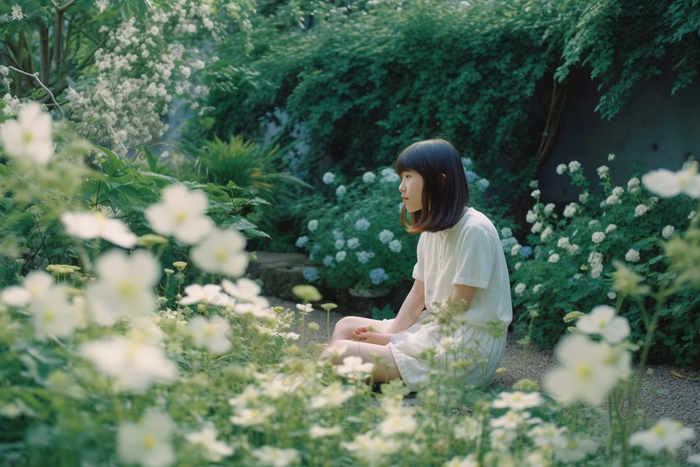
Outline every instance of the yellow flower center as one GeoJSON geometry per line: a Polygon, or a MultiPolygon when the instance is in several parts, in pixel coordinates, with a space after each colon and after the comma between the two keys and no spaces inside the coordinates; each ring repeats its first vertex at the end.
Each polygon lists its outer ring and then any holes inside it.
{"type": "Polygon", "coordinates": [[[40,289],[38,287],[34,286],[35,287],[31,287],[28,289],[31,297],[38,297],[40,293],[40,289]]]}
{"type": "Polygon", "coordinates": [[[51,323],[54,321],[55,317],[55,312],[52,310],[47,310],[45,313],[43,318],[45,323],[51,323]]]}
{"type": "Polygon", "coordinates": [[[183,211],[179,211],[176,215],[176,222],[181,223],[185,222],[187,220],[188,216],[187,212],[183,211]]]}
{"type": "Polygon", "coordinates": [[[652,429],[655,434],[660,437],[666,434],[666,430],[662,427],[657,425],[652,429]]]}
{"type": "Polygon", "coordinates": [[[218,261],[222,261],[226,259],[227,258],[227,254],[225,250],[221,249],[219,251],[218,249],[215,256],[218,261]]]}
{"type": "Polygon", "coordinates": [[[604,328],[607,324],[607,320],[600,318],[602,319],[598,319],[598,325],[600,329],[604,328]]]}
{"type": "Polygon", "coordinates": [[[136,353],[136,345],[133,343],[129,343],[129,344],[126,350],[126,360],[128,363],[132,363],[135,361],[136,353]]]}
{"type": "Polygon", "coordinates": [[[210,325],[206,327],[204,334],[208,337],[212,337],[214,334],[214,326],[210,325]]]}
{"type": "Polygon", "coordinates": [[[33,140],[34,138],[31,132],[24,132],[23,135],[23,137],[25,144],[30,144],[33,140]]]}
{"type": "Polygon", "coordinates": [[[133,283],[129,281],[123,281],[121,282],[120,282],[117,288],[119,294],[126,297],[133,296],[136,294],[136,288],[135,288],[133,283]]]}
{"type": "Polygon", "coordinates": [[[582,379],[586,379],[590,378],[591,374],[591,366],[585,363],[579,363],[575,368],[575,373],[582,379]]]}
{"type": "Polygon", "coordinates": [[[142,438],[143,447],[147,449],[150,449],[156,446],[157,442],[157,440],[155,436],[151,434],[147,434],[142,438]]]}
{"type": "Polygon", "coordinates": [[[577,443],[575,441],[571,441],[569,444],[569,448],[572,449],[572,450],[577,448],[577,443]]]}

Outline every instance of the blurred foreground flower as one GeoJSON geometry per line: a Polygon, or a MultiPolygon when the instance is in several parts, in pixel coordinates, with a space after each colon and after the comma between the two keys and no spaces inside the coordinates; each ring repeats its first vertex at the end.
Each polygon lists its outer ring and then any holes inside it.
{"type": "Polygon", "coordinates": [[[217,316],[213,316],[208,320],[202,316],[196,316],[189,321],[188,328],[196,346],[199,347],[205,347],[211,352],[215,354],[223,353],[230,348],[231,344],[227,336],[230,326],[229,321],[217,316]]]}
{"type": "Polygon", "coordinates": [[[69,302],[65,286],[59,285],[51,287],[40,296],[30,301],[30,307],[33,317],[32,321],[34,325],[35,335],[37,339],[43,340],[49,335],[53,335],[66,338],[71,336],[82,320],[77,309],[69,302]]]}
{"type": "Polygon", "coordinates": [[[348,356],[343,359],[343,364],[335,367],[336,372],[341,375],[353,379],[362,379],[370,376],[374,368],[374,364],[370,362],[362,363],[362,358],[358,356],[348,356]]]}
{"type": "Polygon", "coordinates": [[[26,305],[32,298],[39,298],[53,286],[53,279],[51,275],[42,271],[31,271],[25,278],[22,286],[11,286],[4,289],[0,296],[1,301],[8,306],[19,307],[26,305]]]}
{"type": "Polygon", "coordinates": [[[189,245],[195,244],[211,232],[214,223],[206,214],[208,206],[208,200],[206,194],[201,191],[191,191],[183,185],[170,185],[162,191],[162,202],[148,207],[144,213],[152,229],[159,234],[167,236],[172,236],[179,242],[189,245]]]}
{"type": "Polygon", "coordinates": [[[667,450],[670,454],[674,454],[686,441],[692,440],[695,436],[694,429],[685,427],[680,423],[668,418],[663,418],[656,423],[652,428],[646,431],[637,432],[631,435],[629,441],[631,446],[639,446],[650,453],[657,453],[663,450],[667,450]]]}
{"type": "Polygon", "coordinates": [[[677,195],[683,193],[693,198],[700,198],[700,175],[697,174],[698,170],[698,166],[697,162],[691,162],[682,170],[675,173],[665,169],[661,169],[649,172],[642,177],[642,182],[649,191],[663,197],[672,197],[677,195]]]}
{"type": "Polygon", "coordinates": [[[160,264],[151,253],[144,250],[138,250],[129,255],[119,250],[112,250],[103,254],[97,259],[95,268],[98,276],[98,280],[89,284],[86,288],[87,299],[95,321],[102,325],[109,326],[114,324],[123,317],[149,316],[156,307],[156,299],[153,291],[161,276],[160,264]]]}
{"type": "Polygon", "coordinates": [[[226,230],[214,229],[210,235],[203,241],[191,250],[190,256],[195,265],[205,272],[216,273],[220,273],[236,277],[241,276],[244,272],[248,264],[249,258],[248,253],[244,250],[246,242],[244,237],[236,230],[228,229],[226,230]]]}
{"type": "Polygon", "coordinates": [[[276,467],[286,467],[298,460],[300,454],[294,449],[281,449],[266,445],[253,451],[252,454],[261,464],[276,467]]]}
{"type": "Polygon", "coordinates": [[[6,154],[14,158],[27,158],[37,163],[44,165],[49,161],[53,154],[52,127],[52,122],[50,114],[43,112],[38,103],[32,102],[23,107],[19,112],[17,121],[12,120],[5,123],[0,128],[0,141],[6,154]]]}
{"type": "Polygon", "coordinates": [[[147,390],[156,382],[170,383],[177,377],[178,371],[176,364],[166,358],[162,349],[155,345],[141,343],[123,336],[116,336],[109,339],[92,341],[81,344],[79,353],[82,357],[92,362],[100,372],[108,376],[116,378],[116,385],[118,389],[141,391],[147,390]]]}
{"type": "Polygon", "coordinates": [[[119,426],[117,436],[117,451],[121,460],[127,463],[135,463],[145,467],[167,467],[176,462],[176,455],[171,439],[175,426],[173,419],[166,413],[155,412],[144,415],[138,424],[130,422],[122,422],[119,426]]]}
{"type": "Polygon", "coordinates": [[[322,300],[322,297],[318,290],[313,286],[307,285],[298,285],[292,288],[292,292],[307,303],[322,300]]]}
{"type": "Polygon", "coordinates": [[[202,303],[207,305],[220,306],[227,306],[230,302],[229,296],[221,291],[221,286],[209,284],[203,286],[198,284],[191,284],[184,288],[184,292],[188,294],[177,302],[182,305],[189,305],[197,303],[202,303]]]}
{"type": "Polygon", "coordinates": [[[234,451],[232,447],[221,441],[216,441],[217,431],[212,422],[208,422],[202,429],[200,432],[187,433],[185,436],[188,442],[201,445],[204,450],[204,457],[211,462],[219,462],[225,457],[232,455],[234,451]]]}
{"type": "Polygon", "coordinates": [[[101,212],[66,212],[61,215],[61,221],[67,233],[72,236],[83,239],[88,239],[101,238],[121,247],[131,249],[137,244],[137,238],[121,220],[109,218],[101,212]]]}
{"type": "Polygon", "coordinates": [[[599,334],[607,341],[612,344],[620,343],[624,339],[630,334],[630,327],[627,319],[616,315],[615,309],[609,306],[603,305],[593,308],[589,314],[585,315],[578,320],[576,325],[579,330],[587,334],[599,334]]]}
{"type": "Polygon", "coordinates": [[[536,407],[543,404],[544,400],[540,394],[536,392],[528,393],[516,391],[511,393],[507,392],[503,392],[493,401],[492,406],[494,408],[508,408],[517,411],[521,411],[527,408],[536,407]]]}

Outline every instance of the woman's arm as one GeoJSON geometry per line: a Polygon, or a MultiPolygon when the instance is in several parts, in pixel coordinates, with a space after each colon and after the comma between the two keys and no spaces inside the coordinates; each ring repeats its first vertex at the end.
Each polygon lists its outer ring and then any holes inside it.
{"type": "Polygon", "coordinates": [[[454,287],[452,297],[452,301],[455,303],[459,303],[463,299],[467,302],[467,306],[464,309],[464,311],[468,311],[477,290],[477,287],[470,286],[459,284],[454,284],[454,287]]]}
{"type": "Polygon", "coordinates": [[[415,279],[414,285],[406,297],[398,313],[396,318],[386,331],[389,334],[395,334],[409,328],[418,318],[425,307],[425,293],[424,282],[415,279]]]}

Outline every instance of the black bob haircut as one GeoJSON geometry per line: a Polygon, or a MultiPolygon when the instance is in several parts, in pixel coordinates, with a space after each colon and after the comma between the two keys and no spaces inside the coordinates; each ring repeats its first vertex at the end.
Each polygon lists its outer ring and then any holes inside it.
{"type": "Polygon", "coordinates": [[[443,139],[431,139],[413,143],[403,151],[398,157],[395,164],[395,170],[401,177],[404,172],[412,170],[421,175],[424,181],[422,197],[422,209],[411,214],[411,222],[406,221],[406,209],[404,205],[401,210],[401,220],[409,233],[436,232],[449,229],[456,225],[463,216],[464,208],[469,202],[469,189],[459,153],[449,142],[443,139]]]}

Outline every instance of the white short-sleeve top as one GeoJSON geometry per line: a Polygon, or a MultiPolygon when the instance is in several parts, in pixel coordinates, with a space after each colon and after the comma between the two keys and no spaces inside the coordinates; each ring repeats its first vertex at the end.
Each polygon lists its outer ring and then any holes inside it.
{"type": "Polygon", "coordinates": [[[492,223],[485,215],[473,208],[465,208],[464,216],[452,228],[442,231],[421,233],[417,249],[418,262],[414,267],[412,277],[425,283],[425,304],[428,312],[438,311],[432,303],[444,301],[452,292],[455,284],[477,287],[477,291],[464,317],[468,323],[478,326],[487,326],[487,321],[500,320],[506,327],[512,320],[512,306],[507,265],[497,230],[492,223]]]}

